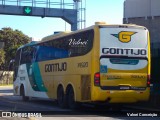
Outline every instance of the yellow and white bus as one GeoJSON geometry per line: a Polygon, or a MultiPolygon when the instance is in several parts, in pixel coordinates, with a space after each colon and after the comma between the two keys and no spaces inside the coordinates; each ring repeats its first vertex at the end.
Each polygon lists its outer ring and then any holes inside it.
{"type": "Polygon", "coordinates": [[[67,106],[70,108],[74,108],[77,102],[86,103],[84,102],[117,103],[132,103],[140,101],[146,101],[149,99],[150,91],[150,54],[150,46],[149,31],[145,27],[134,25],[108,25],[104,23],[96,23],[96,24],[88,28],[71,32],[62,33],[45,37],[39,42],[32,42],[21,47],[17,51],[15,61],[14,88],[14,95],[22,95],[23,100],[27,100],[31,97],[37,97],[53,99],[58,101],[59,106],[63,107],[67,106]]]}

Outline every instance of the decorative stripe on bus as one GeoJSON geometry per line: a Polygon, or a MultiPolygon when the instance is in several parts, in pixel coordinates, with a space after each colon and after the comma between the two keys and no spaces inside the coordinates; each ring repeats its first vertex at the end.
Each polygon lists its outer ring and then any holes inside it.
{"type": "Polygon", "coordinates": [[[31,85],[33,89],[33,90],[37,91],[41,91],[42,93],[42,91],[46,92],[47,90],[44,85],[40,71],[38,63],[35,63],[31,64],[26,64],[27,66],[27,71],[29,76],[29,80],[31,85]],[[31,72],[30,74],[30,69],[32,69],[31,72]],[[32,64],[32,68],[30,67],[32,64]]]}

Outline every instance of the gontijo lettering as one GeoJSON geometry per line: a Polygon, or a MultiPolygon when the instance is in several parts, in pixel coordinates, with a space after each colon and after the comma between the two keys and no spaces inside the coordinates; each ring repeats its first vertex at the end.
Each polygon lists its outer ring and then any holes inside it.
{"type": "Polygon", "coordinates": [[[67,63],[65,62],[61,62],[63,63],[57,63],[49,64],[45,64],[45,72],[53,72],[62,71],[66,71],[67,69],[67,63]]]}
{"type": "Polygon", "coordinates": [[[127,49],[117,48],[102,48],[102,53],[105,54],[111,54],[124,55],[147,55],[147,53],[146,49],[133,49],[125,48],[127,49]]]}

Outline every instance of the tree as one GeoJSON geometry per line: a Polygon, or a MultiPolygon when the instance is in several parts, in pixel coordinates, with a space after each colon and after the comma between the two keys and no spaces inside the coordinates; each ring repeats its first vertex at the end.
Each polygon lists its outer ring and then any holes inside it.
{"type": "Polygon", "coordinates": [[[22,33],[22,32],[18,30],[14,30],[10,28],[2,28],[2,30],[0,30],[0,41],[4,41],[5,44],[3,49],[5,53],[5,61],[1,60],[0,58],[1,62],[0,60],[0,64],[3,63],[5,67],[6,71],[7,70],[10,60],[14,59],[15,57],[16,52],[17,48],[29,42],[30,40],[30,38],[26,35],[22,33]]]}
{"type": "MultiPolygon", "coordinates": [[[[5,61],[5,53],[3,49],[0,49],[0,65],[4,63],[5,61]]],[[[2,66],[0,66],[0,69],[2,69],[2,66]]]]}

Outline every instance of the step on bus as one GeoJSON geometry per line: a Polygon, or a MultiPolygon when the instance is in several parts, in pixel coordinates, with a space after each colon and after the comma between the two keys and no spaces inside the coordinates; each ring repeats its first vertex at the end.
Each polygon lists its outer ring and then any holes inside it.
{"type": "Polygon", "coordinates": [[[71,32],[64,32],[48,36],[37,42],[31,42],[20,47],[17,51],[15,59],[14,72],[14,95],[20,95],[25,101],[32,97],[45,98],[57,100],[60,107],[65,107],[74,108],[79,103],[104,103],[108,104],[125,103],[133,103],[141,101],[148,101],[150,94],[150,65],[151,61],[150,56],[150,45],[149,32],[146,27],[128,24],[118,25],[109,25],[101,22],[84,29],[71,32]]]}

